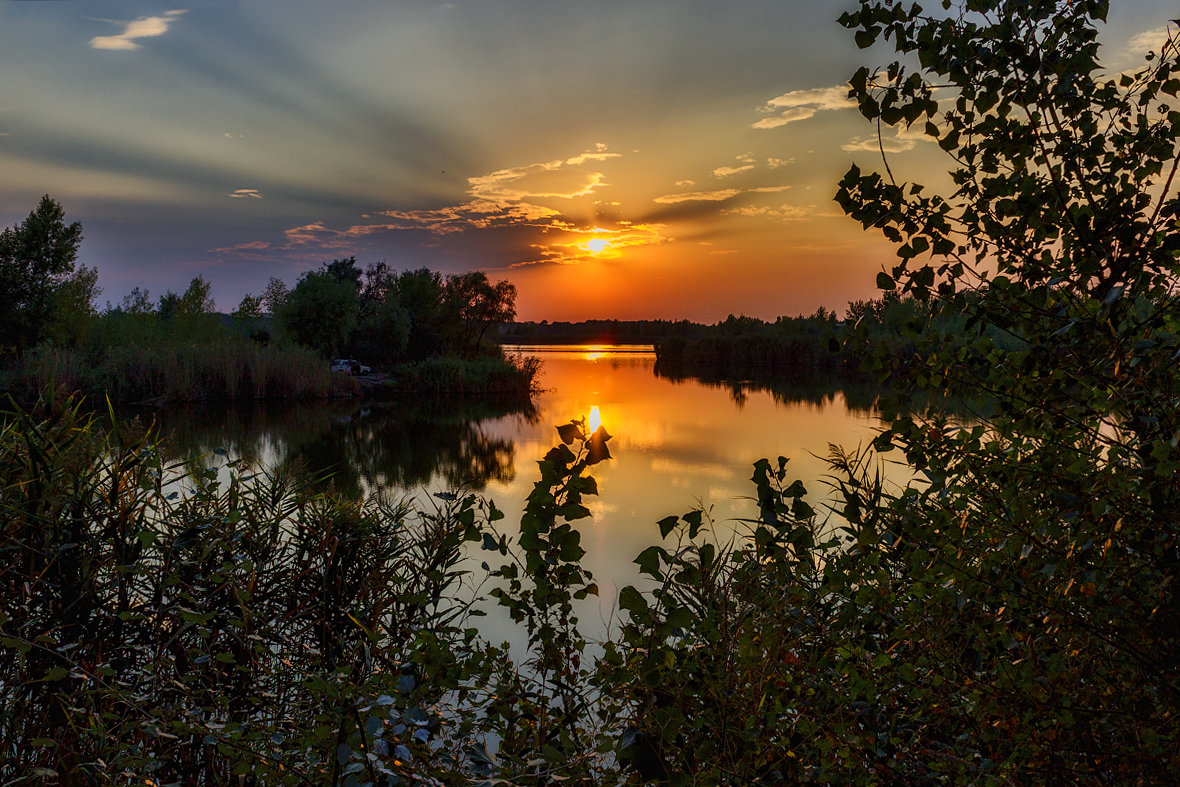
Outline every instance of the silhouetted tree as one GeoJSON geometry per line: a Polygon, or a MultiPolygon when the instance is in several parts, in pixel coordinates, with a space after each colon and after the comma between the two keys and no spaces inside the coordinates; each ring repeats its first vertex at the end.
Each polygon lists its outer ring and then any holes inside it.
{"type": "Polygon", "coordinates": [[[350,283],[360,291],[361,285],[362,270],[357,266],[355,256],[322,263],[322,271],[330,275],[337,283],[350,283]]]}
{"type": "Polygon", "coordinates": [[[447,277],[443,294],[443,312],[453,321],[452,330],[456,333],[455,344],[466,354],[477,350],[487,330],[494,325],[511,321],[515,316],[516,287],[505,280],[492,284],[483,272],[476,271],[468,273],[447,277]]]}
{"type": "Polygon", "coordinates": [[[443,282],[440,274],[425,268],[404,272],[397,277],[398,301],[408,312],[411,323],[406,353],[411,359],[417,360],[437,355],[443,350],[444,340],[439,330],[440,306],[442,300],[443,282]]]}
{"type": "Polygon", "coordinates": [[[276,317],[283,334],[292,341],[315,350],[325,357],[333,355],[346,343],[356,322],[359,310],[356,286],[349,281],[338,281],[326,270],[305,273],[281,306],[276,317]]]}
{"type": "Polygon", "coordinates": [[[75,273],[74,264],[82,237],[81,223],[66,223],[62,206],[46,194],[23,222],[0,233],[0,337],[0,341],[21,350],[34,344],[42,338],[53,310],[55,294],[75,273]]]}
{"type": "Polygon", "coordinates": [[[286,284],[280,278],[272,276],[263,290],[262,301],[265,307],[266,311],[272,315],[276,315],[288,296],[290,291],[286,284]]]}

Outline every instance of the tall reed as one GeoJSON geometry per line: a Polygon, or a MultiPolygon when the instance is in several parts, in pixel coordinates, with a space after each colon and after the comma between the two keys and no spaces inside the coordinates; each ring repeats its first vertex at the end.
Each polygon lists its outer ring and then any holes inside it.
{"type": "Polygon", "coordinates": [[[356,381],[346,375],[332,374],[327,364],[311,351],[300,348],[266,347],[247,341],[230,341],[206,344],[163,343],[144,346],[113,346],[89,355],[79,350],[43,347],[25,354],[18,369],[16,391],[28,400],[52,384],[92,394],[102,394],[115,401],[126,402],[156,399],[179,401],[285,398],[316,398],[356,394],[360,390],[356,381]]]}

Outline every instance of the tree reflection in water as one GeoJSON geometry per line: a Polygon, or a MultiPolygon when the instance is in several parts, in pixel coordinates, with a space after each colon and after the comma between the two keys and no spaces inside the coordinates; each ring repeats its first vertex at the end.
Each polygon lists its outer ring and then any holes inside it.
{"type": "Polygon", "coordinates": [[[320,485],[351,496],[373,488],[415,489],[438,479],[449,487],[480,491],[491,481],[510,482],[514,476],[515,449],[512,440],[490,433],[485,424],[489,420],[512,416],[534,424],[539,416],[533,403],[526,399],[483,400],[443,398],[430,400],[390,400],[364,403],[348,400],[285,403],[267,402],[244,405],[205,404],[130,410],[127,414],[145,422],[157,422],[169,453],[179,456],[202,457],[210,465],[219,450],[251,464],[279,468],[300,465],[312,475],[321,478],[320,485]]]}

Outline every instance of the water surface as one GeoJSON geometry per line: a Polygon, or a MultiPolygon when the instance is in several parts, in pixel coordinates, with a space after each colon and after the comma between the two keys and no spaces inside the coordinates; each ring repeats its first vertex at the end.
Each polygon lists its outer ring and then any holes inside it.
{"type": "Polygon", "coordinates": [[[333,472],[332,484],[349,493],[385,489],[423,496],[457,489],[475,491],[493,499],[511,524],[538,476],[536,463],[558,442],[556,426],[581,417],[601,423],[614,438],[608,443],[613,458],[592,468],[601,494],[586,501],[594,517],[580,523],[587,555],[585,562],[599,580],[604,602],[612,601],[618,586],[636,580],[635,555],[660,539],[656,521],[701,505],[710,511],[719,537],[732,532],[733,520],[753,515],[751,469],[757,458],[787,456],[791,475],[808,483],[811,502],[818,507],[828,494],[822,482],[829,443],[852,447],[869,443],[880,421],[862,393],[847,398],[836,384],[795,380],[773,391],[738,381],[711,384],[656,375],[654,354],[648,346],[585,346],[523,346],[506,348],[543,359],[542,392],[530,403],[514,402],[396,400],[364,404],[342,401],[223,408],[195,407],[166,410],[157,415],[177,451],[206,454],[207,463],[223,462],[212,450],[222,446],[229,455],[272,467],[298,461],[314,471],[333,472]]]}

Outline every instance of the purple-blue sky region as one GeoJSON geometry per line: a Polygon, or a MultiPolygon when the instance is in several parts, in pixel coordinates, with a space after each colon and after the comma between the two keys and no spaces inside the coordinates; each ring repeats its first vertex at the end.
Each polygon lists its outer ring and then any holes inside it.
{"type": "MultiPolygon", "coordinates": [[[[0,227],[17,223],[49,192],[85,227],[80,262],[98,267],[104,300],[118,303],[132,287],[180,291],[199,273],[211,280],[218,307],[227,311],[275,275],[290,283],[325,260],[355,255],[362,266],[383,260],[396,269],[428,267],[447,273],[478,269],[516,283],[521,319],[684,318],[712,322],[734,312],[768,318],[835,307],[875,294],[875,273],[892,259],[892,250],[840,214],[832,199],[838,179],[853,161],[868,170],[881,167],[875,133],[847,102],[845,82],[859,64],[887,62],[885,50],[860,51],[834,19],[856,4],[840,0],[663,0],[454,0],[447,2],[368,0],[199,0],[175,5],[111,0],[0,0],[0,227]]],[[[1104,63],[1112,72],[1136,66],[1176,13],[1175,0],[1115,0],[1103,31],[1104,63]]],[[[884,141],[897,175],[937,186],[945,165],[936,146],[917,134],[890,135],[884,141]]]]}

